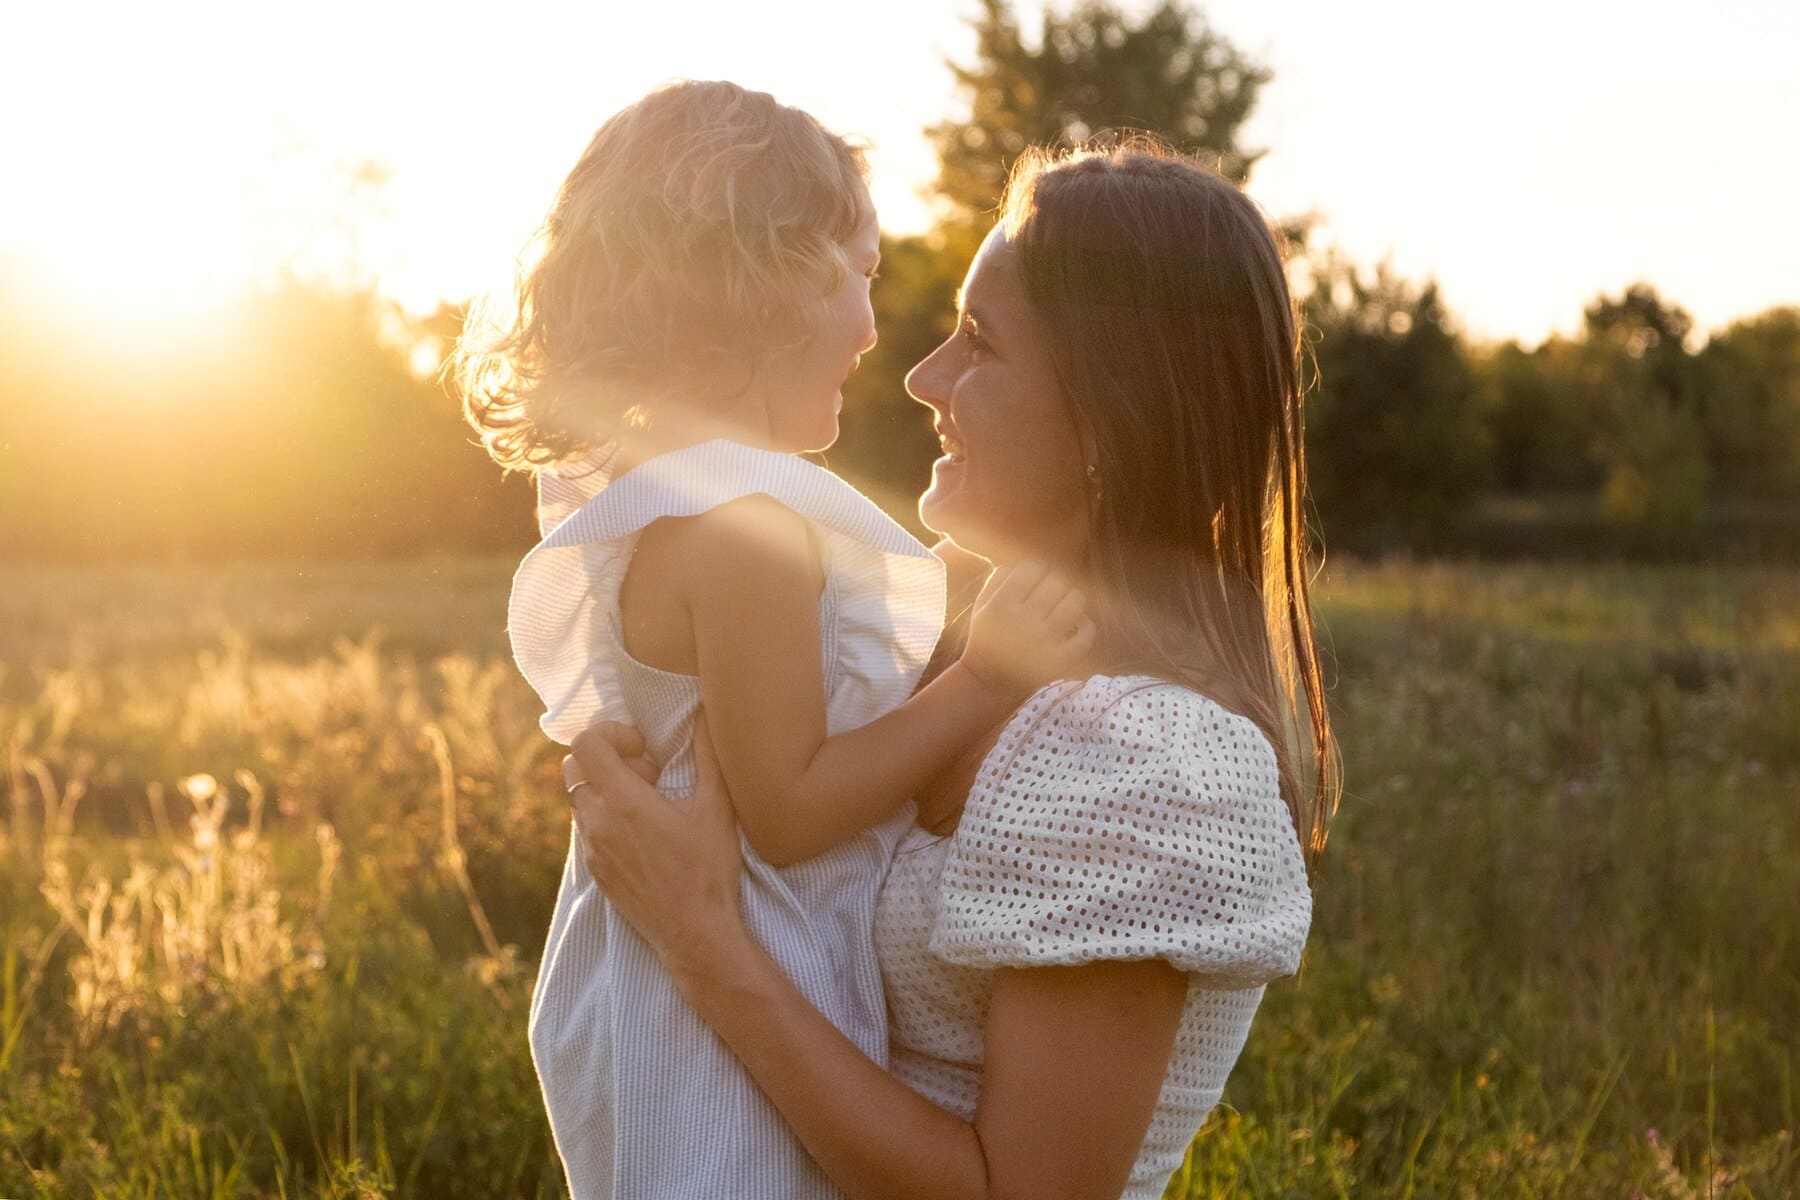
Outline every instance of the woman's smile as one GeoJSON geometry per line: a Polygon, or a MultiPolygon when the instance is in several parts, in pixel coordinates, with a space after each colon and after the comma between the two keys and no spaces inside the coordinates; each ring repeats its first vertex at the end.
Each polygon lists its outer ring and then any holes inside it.
{"type": "Polygon", "coordinates": [[[1000,563],[1036,556],[1064,564],[1079,563],[1088,513],[1082,444],[1051,363],[1050,352],[1027,297],[1014,252],[999,229],[984,241],[965,279],[957,329],[907,376],[909,394],[932,410],[941,452],[919,509],[922,522],[967,550],[1000,563]]]}
{"type": "Polygon", "coordinates": [[[935,465],[940,466],[945,464],[960,465],[964,460],[966,452],[961,442],[952,431],[946,428],[941,420],[935,423],[942,455],[935,465]]]}

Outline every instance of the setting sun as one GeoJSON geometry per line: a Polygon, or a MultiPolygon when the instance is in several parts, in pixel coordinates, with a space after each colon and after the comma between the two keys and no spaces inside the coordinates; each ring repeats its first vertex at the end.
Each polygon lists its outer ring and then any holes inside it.
{"type": "Polygon", "coordinates": [[[14,172],[0,209],[0,252],[41,306],[139,332],[170,328],[218,306],[243,289],[251,267],[252,231],[247,228],[247,130],[233,106],[221,102],[218,81],[179,68],[155,46],[171,36],[167,25],[133,29],[140,20],[127,13],[104,14],[110,35],[102,41],[79,35],[77,18],[40,11],[8,17],[21,23],[0,98],[10,116],[0,144],[14,172]]]}
{"type": "MultiPolygon", "coordinates": [[[[371,283],[414,314],[495,284],[599,119],[669,77],[728,78],[767,90],[872,143],[873,190],[889,233],[927,229],[935,161],[923,128],[947,116],[945,60],[969,60],[968,6],[944,0],[913,15],[792,0],[775,12],[722,4],[571,11],[535,2],[472,21],[456,10],[322,0],[304,23],[255,7],[186,0],[167,6],[33,6],[8,16],[15,57],[0,80],[0,153],[12,180],[0,200],[0,261],[19,261],[54,302],[152,327],[214,307],[253,278],[287,266],[371,283]],[[358,197],[338,184],[372,162],[385,178],[358,197]],[[836,53],[792,32],[829,29],[836,53]]],[[[1795,9],[1742,1],[1718,5],[1703,24],[1613,23],[1601,4],[1566,5],[1566,29],[1408,0],[1363,7],[1219,0],[1205,8],[1220,31],[1265,58],[1274,74],[1244,135],[1260,151],[1251,191],[1274,214],[1322,217],[1321,236],[1363,263],[1389,258],[1409,278],[1435,277],[1470,333],[1485,340],[1572,332],[1594,293],[1649,278],[1679,294],[1704,329],[1792,298],[1800,241],[1784,231],[1781,203],[1797,184],[1780,118],[1794,106],[1787,54],[1797,34],[1795,9]],[[1612,96],[1655,95],[1677,78],[1692,80],[1691,100],[1660,122],[1613,122],[1612,96]],[[1433,51],[1471,38],[1490,48],[1480,64],[1433,51]],[[1687,147],[1709,164],[1705,173],[1662,168],[1687,147]],[[1711,228],[1708,240],[1668,236],[1670,229],[1711,228]],[[1522,94],[1506,84],[1515,75],[1545,81],[1522,94]]],[[[1019,5],[1028,36],[1044,5],[1019,5]]]]}
{"type": "Polygon", "coordinates": [[[21,255],[25,274],[49,306],[133,326],[156,326],[182,322],[225,303],[244,286],[247,257],[236,213],[217,206],[218,190],[179,191],[155,184],[125,195],[108,194],[106,181],[94,180],[76,186],[68,202],[23,217],[30,231],[27,250],[21,255]]]}

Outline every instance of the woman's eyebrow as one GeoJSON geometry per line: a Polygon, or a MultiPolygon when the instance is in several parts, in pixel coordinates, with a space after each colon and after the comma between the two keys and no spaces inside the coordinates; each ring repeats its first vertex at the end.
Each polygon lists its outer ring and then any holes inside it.
{"type": "Polygon", "coordinates": [[[986,322],[975,309],[967,303],[966,288],[959,286],[954,295],[954,302],[957,315],[959,320],[965,318],[979,324],[985,324],[986,322]]]}

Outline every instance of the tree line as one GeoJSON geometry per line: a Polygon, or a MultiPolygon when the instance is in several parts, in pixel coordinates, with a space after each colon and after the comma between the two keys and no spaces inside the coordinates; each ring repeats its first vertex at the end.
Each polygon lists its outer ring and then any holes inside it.
{"type": "MultiPolygon", "coordinates": [[[[1308,454],[1320,523],[1328,545],[1360,553],[1800,558],[1800,307],[1775,308],[1702,336],[1687,313],[1647,283],[1592,298],[1579,331],[1535,345],[1474,343],[1462,335],[1436,287],[1320,251],[1309,223],[1287,223],[1308,340],[1308,454]]],[[[45,323],[22,288],[0,280],[0,555],[10,558],[207,558],[269,555],[323,557],[519,549],[533,537],[530,486],[502,479],[461,426],[456,400],[424,365],[455,341],[460,305],[402,328],[374,294],[287,279],[251,298],[202,345],[118,346],[105,329],[72,331],[45,323]]],[[[1046,13],[1029,37],[1007,0],[981,0],[973,60],[952,66],[961,108],[929,131],[939,156],[935,225],[927,234],[886,238],[875,302],[881,341],[846,388],[844,435],[827,460],[905,520],[937,449],[924,415],[901,387],[905,372],[950,331],[954,291],[989,221],[1010,162],[1029,144],[1065,144],[1113,129],[1148,129],[1252,185],[1259,152],[1241,132],[1271,74],[1177,0],[1135,18],[1101,2],[1046,13]]]]}
{"type": "MultiPolygon", "coordinates": [[[[1354,551],[1606,556],[1800,556],[1800,307],[1775,308],[1698,339],[1692,317],[1645,282],[1591,300],[1579,332],[1535,346],[1474,344],[1460,333],[1436,286],[1345,261],[1316,245],[1318,229],[1303,218],[1284,225],[1299,279],[1309,361],[1308,456],[1319,517],[1328,543],[1354,551]]],[[[1171,0],[1136,20],[1103,3],[1046,13],[1029,39],[1007,0],[982,0],[973,62],[952,67],[966,112],[930,129],[939,157],[939,226],[927,235],[887,240],[883,271],[892,281],[875,297],[882,338],[865,376],[855,379],[846,436],[833,456],[849,473],[903,491],[920,477],[917,462],[931,452],[895,380],[947,333],[953,290],[989,221],[1010,161],[1029,144],[1068,144],[1109,129],[1146,129],[1251,184],[1261,149],[1245,144],[1242,130],[1271,74],[1212,28],[1202,13],[1171,0]]]]}

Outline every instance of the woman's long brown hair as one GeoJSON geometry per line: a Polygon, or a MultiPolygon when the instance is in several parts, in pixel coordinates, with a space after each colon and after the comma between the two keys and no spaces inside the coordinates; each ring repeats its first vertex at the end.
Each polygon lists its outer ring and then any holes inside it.
{"type": "Polygon", "coordinates": [[[1204,165],[1146,137],[1134,137],[1103,148],[1030,154],[1015,167],[1002,210],[1006,236],[1016,248],[1028,296],[1044,323],[1061,387],[1092,447],[1095,493],[1089,552],[1091,578],[1106,585],[1099,601],[1103,651],[1112,666],[1160,675],[1194,687],[1257,724],[1276,751],[1282,790],[1310,868],[1316,865],[1340,791],[1340,769],[1314,637],[1309,593],[1299,323],[1287,285],[1278,235],[1242,190],[1204,165]]]}

